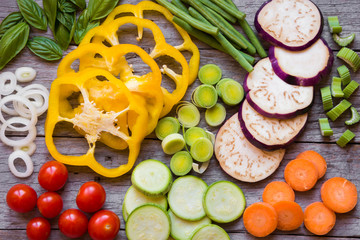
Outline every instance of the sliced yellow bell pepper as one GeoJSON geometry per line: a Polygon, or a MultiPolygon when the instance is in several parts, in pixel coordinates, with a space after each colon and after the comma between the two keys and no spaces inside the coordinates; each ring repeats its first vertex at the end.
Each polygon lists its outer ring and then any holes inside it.
{"type": "MultiPolygon", "coordinates": [[[[180,51],[186,51],[191,52],[192,56],[189,61],[189,67],[190,71],[189,76],[189,85],[193,83],[196,80],[199,68],[200,59],[200,55],[199,50],[196,45],[192,42],[191,38],[187,32],[183,29],[173,22],[173,16],[167,9],[160,5],[156,3],[149,1],[142,1],[136,5],[128,4],[123,4],[117,7],[110,13],[106,19],[103,24],[108,24],[115,20],[118,16],[124,13],[132,13],[136,17],[144,19],[144,11],[155,11],[161,13],[168,21],[172,23],[181,36],[183,38],[184,42],[178,46],[174,47],[180,51]]],[[[143,36],[143,27],[138,25],[138,40],[141,40],[143,36]]]]}
{"type": "Polygon", "coordinates": [[[107,71],[101,69],[89,68],[83,71],[77,73],[71,72],[63,75],[53,81],[51,88],[49,102],[49,107],[45,127],[45,138],[46,144],[51,155],[57,160],[66,164],[78,166],[88,166],[96,172],[107,177],[117,177],[122,175],[131,170],[139,154],[141,143],[146,135],[146,125],[148,121],[148,115],[144,100],[135,97],[128,89],[122,81],[120,81],[107,71]],[[61,154],[57,149],[54,143],[53,134],[55,127],[58,122],[70,122],[84,134],[89,146],[87,153],[81,156],[70,156],[61,154]],[[129,149],[128,162],[115,168],[107,168],[97,162],[94,155],[95,151],[96,142],[99,141],[104,133],[116,140],[118,139],[126,143],[129,149]],[[68,101],[63,97],[74,92],[80,92],[82,103],[73,109],[68,101]],[[101,76],[102,80],[97,79],[101,76]]]}

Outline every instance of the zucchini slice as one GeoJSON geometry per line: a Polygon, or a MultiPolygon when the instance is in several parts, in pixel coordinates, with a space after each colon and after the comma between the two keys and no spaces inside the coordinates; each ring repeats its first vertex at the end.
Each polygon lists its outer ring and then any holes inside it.
{"type": "Polygon", "coordinates": [[[175,180],[168,194],[168,200],[170,208],[175,215],[182,219],[192,221],[196,221],[201,219],[206,216],[203,206],[202,202],[203,196],[207,188],[207,184],[201,179],[197,177],[188,175],[190,176],[180,177],[175,180]]]}
{"type": "Polygon", "coordinates": [[[208,217],[214,221],[220,223],[228,223],[233,221],[239,218],[242,214],[245,208],[246,204],[245,196],[240,188],[235,184],[231,182],[227,181],[218,181],[209,186],[204,196],[203,203],[205,211],[208,217]]]}
{"type": "Polygon", "coordinates": [[[148,196],[156,196],[165,195],[169,190],[171,186],[172,180],[172,175],[170,169],[163,163],[157,160],[151,159],[144,161],[137,165],[133,171],[131,178],[132,183],[139,191],[148,196]]]}
{"type": "Polygon", "coordinates": [[[190,240],[195,231],[196,231],[203,226],[207,225],[211,223],[211,220],[207,217],[202,218],[201,220],[195,221],[190,221],[184,220],[178,217],[170,210],[168,212],[171,222],[171,237],[172,237],[176,240],[190,240]]]}
{"type": "Polygon", "coordinates": [[[171,224],[169,215],[166,211],[157,205],[149,203],[141,206],[137,208],[129,215],[128,220],[125,227],[126,234],[129,240],[142,240],[146,239],[167,240],[170,234],[170,228],[171,224]]]}
{"type": "Polygon", "coordinates": [[[213,224],[209,224],[197,230],[192,237],[191,240],[230,240],[230,238],[228,234],[227,234],[225,230],[218,226],[213,224]]]}

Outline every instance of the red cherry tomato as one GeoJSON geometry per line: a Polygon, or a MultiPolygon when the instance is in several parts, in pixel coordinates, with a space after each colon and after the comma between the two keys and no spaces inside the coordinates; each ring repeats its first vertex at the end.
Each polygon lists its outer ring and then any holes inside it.
{"type": "Polygon", "coordinates": [[[50,223],[44,218],[40,217],[36,217],[36,218],[31,219],[27,225],[26,232],[29,240],[46,240],[50,236],[51,228],[50,223]]]}
{"type": "Polygon", "coordinates": [[[98,211],[103,205],[106,199],[106,193],[103,187],[98,183],[92,181],[84,183],[80,188],[76,199],[77,206],[82,210],[82,211],[91,213],[94,212],[98,211]]]}
{"type": "Polygon", "coordinates": [[[85,234],[87,232],[88,222],[86,215],[79,210],[77,209],[68,209],[61,214],[58,221],[58,225],[61,232],[66,236],[70,238],[78,238],[85,234]]]}
{"type": "Polygon", "coordinates": [[[38,176],[38,180],[40,185],[45,189],[49,191],[56,191],[60,189],[64,186],[66,182],[68,177],[68,173],[67,169],[64,164],[61,163],[57,161],[49,161],[44,164],[40,169],[38,176]]]}
{"type": "Polygon", "coordinates": [[[120,220],[118,216],[113,212],[108,210],[101,210],[93,215],[89,221],[88,230],[90,237],[94,240],[111,240],[115,238],[119,231],[120,227],[120,220]]]}
{"type": "Polygon", "coordinates": [[[36,205],[37,197],[37,195],[34,189],[29,186],[25,184],[18,184],[10,188],[10,189],[7,194],[6,199],[8,206],[13,210],[17,212],[24,213],[33,210],[36,205]]]}
{"type": "Polygon", "coordinates": [[[63,207],[63,201],[60,195],[54,192],[47,192],[40,195],[40,196],[37,201],[37,206],[40,212],[44,217],[49,218],[53,218],[59,215],[63,207]]]}

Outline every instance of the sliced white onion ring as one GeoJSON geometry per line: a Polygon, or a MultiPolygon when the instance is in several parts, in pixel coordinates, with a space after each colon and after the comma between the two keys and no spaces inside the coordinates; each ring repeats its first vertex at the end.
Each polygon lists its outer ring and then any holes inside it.
{"type": "Polygon", "coordinates": [[[17,80],[15,75],[11,72],[4,72],[0,74],[0,94],[3,95],[8,95],[12,93],[15,89],[17,84],[17,80]],[[6,83],[9,81],[10,81],[10,83],[6,83]]]}
{"type": "Polygon", "coordinates": [[[21,68],[17,68],[15,72],[16,77],[19,82],[29,82],[35,79],[36,75],[36,71],[33,68],[29,67],[19,67],[21,68]]]}
{"type": "MultiPolygon", "coordinates": [[[[31,116],[27,115],[25,114],[27,113],[18,112],[19,115],[26,118],[30,117],[30,119],[29,124],[21,128],[19,128],[15,127],[8,123],[8,127],[16,131],[26,131],[30,129],[31,127],[36,125],[37,121],[37,113],[36,109],[32,103],[27,99],[26,98],[19,95],[9,95],[0,100],[0,110],[7,102],[14,101],[22,103],[27,107],[31,114],[31,116]]],[[[5,125],[6,120],[5,119],[1,111],[0,112],[0,121],[5,125]]]]}
{"type": "Polygon", "coordinates": [[[24,118],[18,117],[12,117],[3,124],[0,129],[0,138],[3,143],[9,146],[15,147],[18,146],[24,146],[29,144],[35,140],[37,132],[35,125],[30,125],[30,120],[24,118]],[[15,123],[19,123],[24,124],[25,121],[26,126],[27,126],[31,127],[28,130],[28,135],[24,138],[17,140],[13,140],[8,138],[5,133],[8,127],[15,123]]]}
{"type": "MultiPolygon", "coordinates": [[[[13,109],[8,107],[5,105],[3,105],[1,109],[1,111],[2,111],[9,115],[18,115],[17,111],[13,109]]],[[[20,85],[16,85],[15,91],[18,93],[22,88],[20,85]]]]}
{"type": "Polygon", "coordinates": [[[203,162],[201,165],[197,163],[193,163],[192,166],[194,171],[200,174],[204,173],[208,167],[209,166],[210,160],[209,161],[203,162]]]}
{"type": "Polygon", "coordinates": [[[16,150],[18,151],[15,151],[9,156],[8,161],[9,168],[13,175],[20,178],[24,178],[28,177],[33,173],[34,169],[33,162],[29,155],[25,152],[20,150],[16,150]],[[24,172],[19,172],[16,168],[14,163],[16,159],[22,159],[26,166],[26,171],[24,172]]]}
{"type": "Polygon", "coordinates": [[[26,145],[20,146],[18,146],[14,147],[14,151],[16,151],[20,150],[25,152],[30,156],[32,156],[35,152],[37,147],[35,143],[33,142],[30,143],[26,145]]]}
{"type": "MultiPolygon", "coordinates": [[[[31,90],[24,91],[20,91],[18,94],[26,98],[27,99],[35,106],[37,115],[38,116],[42,115],[47,109],[48,107],[49,96],[49,92],[48,91],[44,91],[40,89],[29,89],[31,90]],[[33,99],[34,101],[30,100],[33,99]]],[[[29,110],[25,105],[18,102],[14,102],[14,108],[20,115],[20,112],[24,113],[27,117],[31,117],[31,113],[29,110]]]]}

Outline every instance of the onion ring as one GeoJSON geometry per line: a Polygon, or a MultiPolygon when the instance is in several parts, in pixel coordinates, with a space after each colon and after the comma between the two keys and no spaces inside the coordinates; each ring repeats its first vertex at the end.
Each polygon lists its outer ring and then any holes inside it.
{"type": "Polygon", "coordinates": [[[16,77],[19,82],[29,82],[35,79],[36,75],[36,71],[33,68],[29,67],[21,67],[16,69],[15,74],[16,77]]]}
{"type": "MultiPolygon", "coordinates": [[[[30,120],[20,117],[12,117],[3,124],[0,129],[0,138],[4,144],[9,145],[7,146],[17,147],[27,145],[34,141],[36,137],[37,131],[35,125],[30,125],[30,120]],[[5,133],[5,132],[9,126],[14,123],[19,123],[24,124],[25,121],[26,126],[27,126],[31,127],[28,130],[28,134],[25,138],[18,140],[12,140],[7,137],[5,133]]],[[[20,131],[18,130],[17,130],[15,131],[20,131]]]]}
{"type": "MultiPolygon", "coordinates": [[[[37,116],[41,115],[47,110],[48,106],[49,97],[49,93],[44,91],[40,89],[29,89],[31,90],[24,91],[20,91],[18,94],[24,97],[30,101],[35,107],[37,116]],[[29,100],[32,98],[34,101],[29,100]]],[[[27,107],[22,104],[18,102],[14,102],[14,108],[20,115],[20,111],[28,117],[30,117],[31,113],[27,107]]]]}
{"type": "MultiPolygon", "coordinates": [[[[1,112],[2,111],[9,115],[18,115],[18,112],[15,110],[6,106],[7,105],[3,105],[1,108],[1,112]]],[[[22,88],[20,85],[16,85],[15,91],[18,93],[22,88]]]]}
{"type": "Polygon", "coordinates": [[[8,161],[9,168],[13,175],[20,178],[24,178],[28,177],[33,173],[34,169],[33,162],[29,155],[25,152],[20,150],[16,150],[18,151],[15,151],[9,156],[8,161]],[[24,172],[19,172],[16,168],[14,162],[16,159],[20,159],[25,163],[26,167],[26,171],[24,172]]]}
{"type": "Polygon", "coordinates": [[[0,94],[3,95],[8,95],[12,93],[15,89],[17,84],[17,80],[15,74],[14,74],[11,72],[4,72],[0,74],[0,94]],[[6,84],[6,83],[9,79],[10,83],[6,84]]]}
{"type": "Polygon", "coordinates": [[[33,142],[32,142],[28,144],[23,146],[18,146],[14,147],[14,151],[16,151],[20,150],[25,152],[30,156],[32,156],[35,152],[37,147],[35,143],[33,142]]]}

